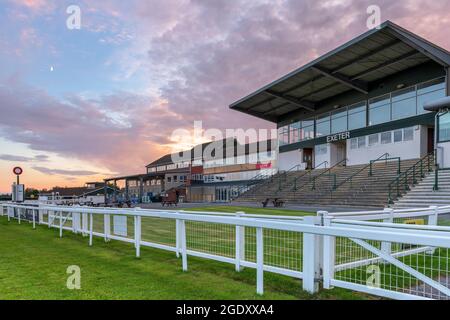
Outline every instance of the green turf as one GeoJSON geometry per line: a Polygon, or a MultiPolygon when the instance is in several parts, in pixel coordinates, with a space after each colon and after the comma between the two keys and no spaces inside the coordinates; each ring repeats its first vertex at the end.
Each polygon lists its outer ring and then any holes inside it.
{"type": "Polygon", "coordinates": [[[255,270],[247,269],[240,273],[234,272],[234,266],[213,261],[189,257],[189,272],[181,272],[181,260],[176,258],[173,253],[149,248],[142,248],[141,259],[135,258],[133,245],[116,241],[105,243],[101,238],[94,238],[94,246],[89,248],[87,238],[65,231],[62,240],[58,236],[58,230],[40,226],[34,231],[28,223],[18,225],[16,221],[9,222],[3,216],[0,220],[0,242],[1,246],[0,267],[0,299],[177,299],[279,299],[366,299],[368,296],[341,289],[324,290],[318,295],[309,295],[301,290],[301,281],[265,272],[265,295],[261,297],[255,294],[255,270]],[[78,265],[81,269],[81,290],[70,290],[66,288],[67,275],[66,270],[69,265],[78,265]]]}

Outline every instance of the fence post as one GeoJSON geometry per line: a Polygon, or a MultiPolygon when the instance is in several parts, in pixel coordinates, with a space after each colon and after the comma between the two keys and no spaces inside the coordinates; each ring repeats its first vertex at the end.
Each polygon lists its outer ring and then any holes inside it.
{"type": "MultiPolygon", "coordinates": [[[[382,221],[385,223],[394,223],[394,210],[390,208],[385,208],[384,211],[385,214],[389,214],[389,218],[386,218],[382,221]]],[[[391,254],[392,246],[391,242],[382,242],[381,247],[381,251],[387,254],[391,254]]]]}
{"type": "Polygon", "coordinates": [[[428,225],[432,226],[436,226],[438,225],[439,211],[439,207],[437,206],[430,206],[430,210],[432,210],[434,211],[433,215],[430,215],[428,219],[428,225]]]}
{"type": "Polygon", "coordinates": [[[17,208],[18,218],[18,223],[21,224],[21,208],[17,208]]]}
{"type": "Polygon", "coordinates": [[[11,210],[12,208],[11,207],[7,207],[7,214],[8,222],[10,222],[11,218],[11,210]]]}
{"type": "Polygon", "coordinates": [[[80,220],[81,218],[81,214],[79,213],[73,213],[72,216],[72,228],[74,233],[77,234],[81,228],[80,220]]]}
{"type": "Polygon", "coordinates": [[[180,257],[181,245],[181,226],[181,222],[178,218],[176,221],[176,231],[175,229],[176,237],[176,257],[178,258],[180,257]]]}
{"type": "Polygon", "coordinates": [[[88,232],[88,215],[87,213],[83,213],[82,216],[82,232],[83,236],[86,236],[88,232]]]}
{"type": "Polygon", "coordinates": [[[135,238],[136,256],[138,258],[140,258],[140,251],[141,233],[141,216],[135,216],[135,238]]]}
{"type": "MultiPolygon", "coordinates": [[[[434,213],[433,214],[428,216],[428,225],[432,226],[436,226],[438,225],[439,213],[439,207],[437,206],[430,206],[430,211],[431,209],[434,213]]],[[[430,248],[430,250],[427,250],[426,253],[432,255],[434,255],[436,248],[430,248]]]]}
{"type": "MultiPolygon", "coordinates": [[[[237,272],[243,271],[243,267],[241,265],[241,261],[245,261],[245,227],[236,225],[235,237],[236,237],[235,245],[236,255],[235,268],[237,272]]],[[[243,212],[236,212],[236,217],[241,218],[243,214],[246,214],[243,212]]]]}
{"type": "MultiPolygon", "coordinates": [[[[314,234],[303,233],[303,290],[309,293],[313,294],[318,291],[318,283],[315,281],[317,276],[320,271],[318,267],[319,266],[317,257],[318,237],[314,234]]],[[[317,221],[317,217],[310,216],[304,218],[304,224],[315,225],[317,221]]]]}
{"type": "Polygon", "coordinates": [[[181,220],[180,223],[180,234],[181,238],[180,240],[181,244],[182,258],[182,267],[183,271],[187,271],[188,270],[187,259],[187,254],[186,227],[185,220],[181,220]]]}
{"type": "Polygon", "coordinates": [[[39,218],[38,219],[38,223],[39,225],[43,222],[44,218],[43,219],[44,214],[43,209],[42,211],[40,207],[36,210],[38,210],[38,214],[39,218]]]}
{"type": "Polygon", "coordinates": [[[111,222],[110,215],[108,214],[104,214],[104,238],[105,242],[108,242],[110,240],[111,228],[111,222]]]}
{"type": "Polygon", "coordinates": [[[257,274],[257,294],[259,295],[263,295],[264,291],[264,278],[263,280],[264,274],[264,252],[263,233],[263,229],[259,227],[260,228],[256,228],[256,252],[257,274]]]}
{"type": "MultiPolygon", "coordinates": [[[[324,236],[323,241],[323,253],[322,257],[323,261],[322,263],[323,267],[323,285],[324,289],[332,289],[331,281],[334,277],[335,259],[336,237],[332,236],[324,236]]],[[[332,219],[327,211],[319,211],[317,215],[322,217],[322,225],[327,227],[331,226],[332,219]]]]}
{"type": "Polygon", "coordinates": [[[62,217],[62,211],[60,211],[59,214],[59,221],[60,219],[59,227],[60,231],[59,229],[59,235],[61,239],[62,237],[62,228],[63,224],[62,220],[63,222],[62,217]]]}
{"type": "Polygon", "coordinates": [[[33,229],[36,229],[36,224],[35,209],[32,209],[32,213],[33,225],[33,229]]]}
{"type": "Polygon", "coordinates": [[[90,219],[89,224],[89,246],[92,246],[93,244],[93,214],[91,213],[89,213],[89,221],[90,219]]]}

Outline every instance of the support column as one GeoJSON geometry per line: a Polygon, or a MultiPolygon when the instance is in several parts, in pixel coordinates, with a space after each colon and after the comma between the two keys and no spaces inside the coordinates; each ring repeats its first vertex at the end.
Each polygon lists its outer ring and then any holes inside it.
{"type": "Polygon", "coordinates": [[[142,203],[142,200],[144,192],[144,181],[142,177],[139,180],[139,201],[137,202],[142,203]]]}
{"type": "Polygon", "coordinates": [[[107,181],[105,181],[104,192],[104,202],[106,206],[108,202],[107,186],[107,181]]]}
{"type": "Polygon", "coordinates": [[[113,198],[113,202],[116,203],[117,201],[117,180],[114,180],[114,185],[113,198]]]}
{"type": "Polygon", "coordinates": [[[126,178],[125,181],[125,200],[129,200],[129,182],[126,178]]]}

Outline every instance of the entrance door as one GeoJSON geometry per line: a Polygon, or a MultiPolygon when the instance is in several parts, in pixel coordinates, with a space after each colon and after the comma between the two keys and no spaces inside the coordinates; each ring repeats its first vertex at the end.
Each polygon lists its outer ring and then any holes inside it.
{"type": "Polygon", "coordinates": [[[346,141],[340,141],[340,142],[336,144],[336,160],[333,165],[339,163],[345,159],[346,159],[346,141]]]}
{"type": "Polygon", "coordinates": [[[313,167],[313,149],[309,148],[310,149],[303,149],[303,163],[306,163],[307,167],[307,169],[312,169],[313,167]]]}
{"type": "Polygon", "coordinates": [[[435,132],[434,128],[428,128],[428,137],[427,150],[428,154],[434,152],[435,146],[435,132]]]}

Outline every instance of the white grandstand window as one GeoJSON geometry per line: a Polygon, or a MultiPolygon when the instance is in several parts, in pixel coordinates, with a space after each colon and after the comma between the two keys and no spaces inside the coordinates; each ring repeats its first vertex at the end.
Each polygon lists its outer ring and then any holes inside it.
{"type": "Polygon", "coordinates": [[[395,131],[394,132],[394,143],[398,142],[402,142],[403,140],[403,130],[397,130],[395,131]]]}
{"type": "Polygon", "coordinates": [[[385,132],[381,133],[381,144],[388,144],[392,143],[392,133],[390,130],[389,132],[385,132]]]}
{"type": "Polygon", "coordinates": [[[327,154],[328,150],[328,145],[326,144],[322,144],[324,145],[319,145],[315,146],[315,154],[318,155],[323,155],[327,154]]]}
{"type": "Polygon", "coordinates": [[[358,147],[358,139],[356,138],[352,138],[350,142],[351,148],[352,149],[357,149],[358,147]]]}
{"type": "Polygon", "coordinates": [[[414,137],[414,128],[412,127],[408,127],[410,128],[405,128],[404,131],[404,135],[403,140],[406,141],[413,141],[414,137]]]}
{"type": "Polygon", "coordinates": [[[376,134],[369,135],[368,140],[368,144],[369,146],[373,146],[379,143],[379,135],[378,133],[376,134]]]}
{"type": "Polygon", "coordinates": [[[358,148],[365,148],[366,146],[366,137],[364,136],[362,137],[358,137],[358,148]]]}

